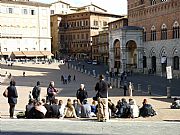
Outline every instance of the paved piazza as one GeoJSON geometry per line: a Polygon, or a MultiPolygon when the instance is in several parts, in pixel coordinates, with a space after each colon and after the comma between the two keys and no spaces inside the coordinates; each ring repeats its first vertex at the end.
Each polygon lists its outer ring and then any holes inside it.
{"type": "MultiPolygon", "coordinates": [[[[152,117],[148,118],[126,119],[110,119],[110,121],[106,123],[98,123],[94,118],[90,119],[77,119],[79,120],[71,119],[66,119],[62,120],[56,119],[32,120],[18,119],[9,119],[8,107],[7,99],[2,96],[3,92],[8,85],[8,80],[5,83],[1,85],[0,93],[0,110],[1,114],[0,127],[0,134],[53,134],[91,134],[118,134],[122,133],[131,134],[136,131],[140,134],[144,134],[146,131],[146,134],[169,134],[173,132],[173,134],[180,134],[180,124],[178,123],[180,120],[180,110],[174,110],[169,108],[171,103],[172,99],[168,99],[163,96],[149,96],[148,97],[146,93],[134,91],[134,98],[139,106],[141,106],[143,98],[147,98],[149,102],[153,105],[158,114],[157,116],[152,117]],[[40,127],[37,129],[37,125],[40,127]],[[35,131],[32,133],[30,132],[35,131]]],[[[19,94],[18,103],[16,106],[15,114],[19,111],[24,111],[26,105],[28,101],[28,95],[37,81],[41,81],[41,99],[46,96],[46,90],[48,85],[51,80],[55,81],[55,86],[59,91],[57,98],[62,100],[66,103],[67,98],[75,98],[76,91],[79,87],[81,83],[84,83],[89,96],[89,102],[91,102],[92,98],[95,94],[94,87],[98,79],[88,75],[68,68],[64,65],[59,68],[58,63],[50,64],[36,64],[28,63],[24,64],[16,63],[12,66],[2,65],[1,73],[3,72],[5,75],[5,72],[11,73],[16,82],[18,94],[19,94]],[[76,76],[76,80],[66,85],[60,82],[61,75],[68,75],[70,74],[73,78],[74,74],[76,76]],[[22,76],[24,71],[27,73],[25,77],[22,76]]],[[[117,101],[123,97],[123,90],[115,88],[109,91],[110,99],[116,104],[117,101]]],[[[130,99],[127,95],[126,99],[130,99]]]]}

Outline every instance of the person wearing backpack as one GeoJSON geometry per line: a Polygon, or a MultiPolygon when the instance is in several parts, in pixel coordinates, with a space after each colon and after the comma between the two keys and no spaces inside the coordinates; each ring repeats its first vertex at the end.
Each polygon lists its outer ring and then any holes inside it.
{"type": "Polygon", "coordinates": [[[147,99],[144,99],[143,101],[143,105],[140,109],[140,116],[145,117],[153,116],[157,114],[153,108],[152,105],[147,103],[147,99]]]}
{"type": "Polygon", "coordinates": [[[36,87],[35,85],[32,91],[32,95],[34,100],[39,101],[40,99],[40,93],[41,89],[40,86],[40,82],[38,80],[36,87]]]}

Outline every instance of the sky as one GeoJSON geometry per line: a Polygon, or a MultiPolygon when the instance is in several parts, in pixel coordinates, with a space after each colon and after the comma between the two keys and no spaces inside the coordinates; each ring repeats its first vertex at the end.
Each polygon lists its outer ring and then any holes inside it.
{"type": "MultiPolygon", "coordinates": [[[[127,13],[127,0],[61,0],[68,3],[72,5],[73,6],[82,6],[90,4],[91,2],[96,5],[102,8],[107,10],[109,14],[110,13],[111,13],[119,15],[126,15],[127,13]]],[[[51,3],[59,0],[32,0],[35,1],[46,3],[51,3]]]]}

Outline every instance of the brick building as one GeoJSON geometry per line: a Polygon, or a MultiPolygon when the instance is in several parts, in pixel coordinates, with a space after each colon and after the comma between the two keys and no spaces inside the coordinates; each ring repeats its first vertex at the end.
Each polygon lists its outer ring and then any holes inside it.
{"type": "Polygon", "coordinates": [[[179,0],[128,0],[128,20],[129,26],[138,26],[143,28],[144,29],[143,36],[143,44],[144,48],[143,57],[143,63],[144,69],[150,69],[154,72],[158,73],[165,74],[166,68],[166,66],[172,66],[172,68],[174,72],[175,73],[179,72],[180,66],[179,60],[180,52],[180,32],[179,28],[180,20],[180,4],[179,0]]]}

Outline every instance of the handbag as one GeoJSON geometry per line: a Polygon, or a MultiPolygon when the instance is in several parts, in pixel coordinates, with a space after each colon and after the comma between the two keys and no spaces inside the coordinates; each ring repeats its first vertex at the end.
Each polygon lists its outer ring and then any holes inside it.
{"type": "Polygon", "coordinates": [[[93,100],[97,101],[100,96],[98,91],[95,97],[93,97],[93,100]]]}
{"type": "Polygon", "coordinates": [[[3,91],[3,96],[6,97],[8,97],[8,90],[6,88],[4,92],[3,91]]]}

